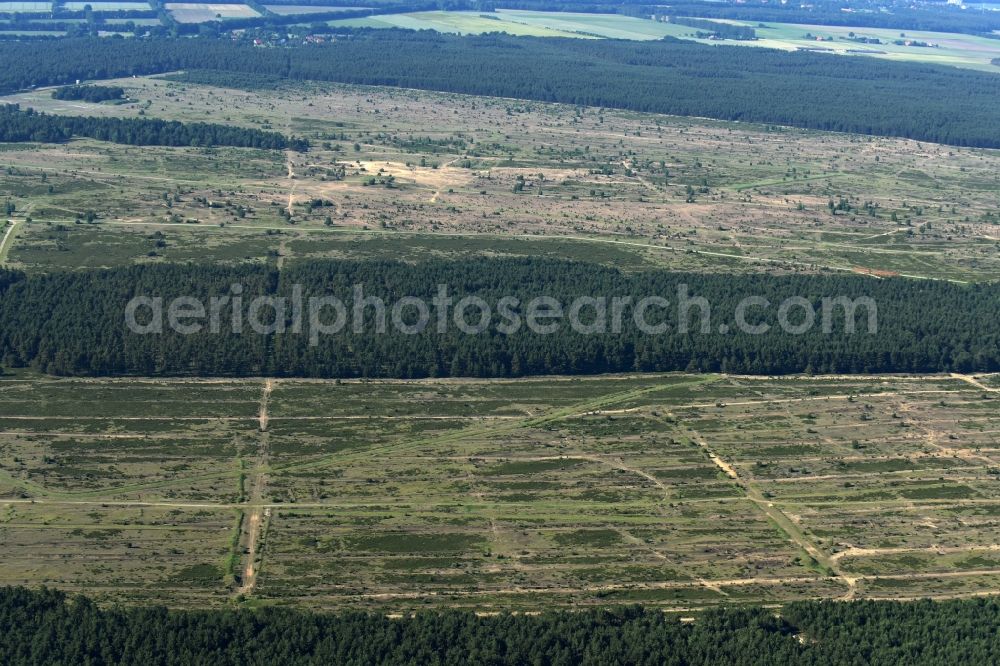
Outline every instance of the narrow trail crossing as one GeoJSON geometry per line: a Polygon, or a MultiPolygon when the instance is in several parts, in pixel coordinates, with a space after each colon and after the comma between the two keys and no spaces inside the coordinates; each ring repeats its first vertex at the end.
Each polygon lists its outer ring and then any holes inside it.
{"type": "Polygon", "coordinates": [[[264,383],[258,416],[259,428],[259,441],[257,458],[251,479],[249,498],[251,508],[242,528],[243,532],[240,542],[245,550],[245,565],[242,570],[242,583],[238,590],[239,595],[248,596],[252,594],[256,585],[259,571],[257,561],[262,539],[266,531],[266,522],[270,515],[270,508],[262,506],[264,491],[266,484],[266,472],[269,456],[269,415],[268,411],[270,398],[274,388],[274,380],[266,379],[264,383]]]}

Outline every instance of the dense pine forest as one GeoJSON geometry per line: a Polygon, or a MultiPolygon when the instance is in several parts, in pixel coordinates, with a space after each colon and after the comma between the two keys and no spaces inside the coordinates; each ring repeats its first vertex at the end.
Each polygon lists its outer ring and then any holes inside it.
{"type": "Polygon", "coordinates": [[[303,151],[308,149],[308,141],[297,138],[287,138],[279,133],[212,123],[186,123],[144,118],[109,118],[50,115],[8,104],[0,106],[0,142],[26,142],[61,143],[76,137],[85,137],[116,143],[134,145],[193,146],[207,147],[228,146],[270,149],[292,149],[303,151]]]}
{"type": "MultiPolygon", "coordinates": [[[[327,261],[293,263],[281,271],[265,266],[162,265],[31,276],[12,271],[0,272],[0,364],[9,367],[27,366],[56,375],[150,375],[371,377],[512,376],[643,371],[721,371],[758,374],[973,371],[1000,370],[999,287],[852,276],[709,275],[662,272],[627,274],[599,266],[548,259],[482,259],[419,263],[327,261]],[[124,315],[126,304],[136,295],[164,299],[164,311],[173,298],[184,295],[203,300],[232,295],[234,283],[242,287],[241,313],[257,294],[286,298],[281,329],[265,335],[252,334],[245,312],[233,333],[233,300],[219,309],[217,332],[210,332],[207,319],[198,333],[135,334],[127,331],[124,315]],[[444,332],[437,332],[437,310],[428,312],[434,323],[409,335],[388,324],[378,335],[378,308],[372,305],[353,318],[354,285],[363,285],[363,295],[382,299],[390,325],[392,305],[408,295],[431,301],[443,283],[454,302],[470,294],[482,298],[492,310],[482,332],[468,334],[449,322],[444,332]],[[540,295],[554,298],[567,310],[576,297],[632,298],[622,309],[620,332],[605,307],[604,329],[574,330],[564,316],[552,333],[540,334],[523,325],[513,333],[500,327],[511,322],[498,305],[504,295],[519,299],[509,311],[526,322],[525,304],[540,295]],[[311,344],[307,313],[300,331],[293,330],[293,298],[298,287],[305,299],[331,294],[343,302],[351,320],[335,333],[321,335],[311,344]],[[877,332],[869,333],[868,308],[857,309],[855,332],[847,332],[844,308],[831,308],[829,333],[822,332],[822,298],[872,298],[877,306],[877,332]],[[797,335],[778,326],[778,304],[790,297],[802,297],[814,306],[815,326],[797,335]],[[733,325],[737,303],[746,296],[764,296],[772,305],[747,310],[746,324],[771,326],[769,333],[750,334],[733,325]],[[647,296],[665,297],[671,304],[644,311],[646,322],[667,327],[653,334],[637,328],[634,305],[647,296]],[[705,333],[701,308],[693,305],[680,314],[681,288],[689,298],[705,298],[710,306],[705,333]]],[[[596,306],[580,311],[582,324],[598,322],[596,306]]],[[[467,329],[481,323],[479,308],[466,310],[467,329]]],[[[804,322],[804,307],[788,314],[790,324],[804,322]]],[[[400,310],[401,322],[414,324],[418,312],[400,310]]],[[[276,321],[269,306],[256,319],[264,324],[276,321]]],[[[324,326],[336,319],[332,308],[323,314],[324,326]]],[[[445,315],[453,322],[454,306],[445,315]]],[[[152,312],[137,322],[149,323],[152,312]]]]}
{"type": "Polygon", "coordinates": [[[543,665],[610,664],[691,665],[706,664],[815,665],[840,664],[921,665],[988,664],[1000,661],[1000,602],[985,599],[939,602],[796,602],[776,612],[757,608],[724,608],[703,612],[690,624],[656,610],[630,607],[586,611],[480,617],[468,612],[428,612],[398,619],[362,613],[314,614],[283,609],[172,611],[162,608],[100,608],[84,597],[69,598],[58,591],[0,587],[0,663],[10,666],[45,664],[133,665],[248,664],[437,664],[463,666],[467,664],[538,664],[543,665]]]}
{"type": "Polygon", "coordinates": [[[705,45],[669,39],[653,42],[526,38],[493,35],[459,37],[426,32],[345,30],[343,37],[330,44],[260,49],[247,43],[208,38],[125,40],[65,39],[56,50],[46,41],[0,42],[0,60],[8,65],[0,73],[0,92],[11,92],[35,86],[68,84],[78,79],[96,79],[197,69],[215,70],[220,84],[232,73],[245,85],[248,74],[262,74],[267,82],[276,77],[405,87],[754,122],[774,123],[815,129],[895,136],[965,146],[1000,147],[1000,76],[939,66],[890,62],[870,58],[705,45]]]}
{"type": "Polygon", "coordinates": [[[60,100],[77,100],[95,103],[112,100],[119,100],[125,98],[125,92],[123,88],[115,86],[89,86],[74,85],[61,87],[53,91],[52,98],[60,100]]]}

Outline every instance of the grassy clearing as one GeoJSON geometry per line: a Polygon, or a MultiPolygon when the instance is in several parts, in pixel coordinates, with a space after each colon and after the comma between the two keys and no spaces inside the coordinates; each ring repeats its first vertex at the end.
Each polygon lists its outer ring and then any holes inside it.
{"type": "Polygon", "coordinates": [[[119,146],[80,140],[64,146],[6,145],[0,151],[0,197],[12,199],[19,228],[7,262],[34,271],[166,261],[295,261],[302,258],[357,257],[426,258],[493,254],[562,256],[617,265],[628,270],[661,267],[683,270],[770,271],[873,271],[970,282],[1000,279],[1000,221],[993,196],[998,186],[998,153],[882,139],[494,99],[364,87],[306,84],[252,93],[152,79],[120,80],[136,103],[110,106],[62,102],[41,91],[14,96],[13,101],[53,113],[131,116],[140,113],[188,121],[210,120],[266,129],[284,128],[314,141],[306,155],[286,155],[273,151],[119,146]],[[848,208],[831,214],[828,203],[843,200],[848,208]]]}
{"type": "Polygon", "coordinates": [[[224,510],[179,511],[166,508],[52,507],[0,504],[0,529],[4,542],[4,565],[0,578],[4,585],[47,585],[73,591],[85,591],[103,600],[132,603],[156,601],[174,606],[224,602],[226,596],[221,569],[216,565],[226,550],[232,513],[224,510]]]}
{"type": "Polygon", "coordinates": [[[641,601],[675,608],[846,595],[904,597],[920,594],[968,594],[991,588],[1000,557],[991,527],[1000,508],[995,471],[1000,462],[997,412],[976,386],[952,377],[760,378],[664,375],[486,381],[278,381],[269,395],[267,480],[255,505],[242,485],[260,443],[258,415],[262,381],[50,380],[24,375],[0,380],[0,523],[8,562],[3,582],[46,583],[125,601],[156,600],[180,606],[226,603],[238,585],[241,514],[267,507],[267,535],[261,537],[254,602],[406,611],[431,606],[494,609],[641,601]],[[735,481],[708,454],[735,470],[735,481]]]}

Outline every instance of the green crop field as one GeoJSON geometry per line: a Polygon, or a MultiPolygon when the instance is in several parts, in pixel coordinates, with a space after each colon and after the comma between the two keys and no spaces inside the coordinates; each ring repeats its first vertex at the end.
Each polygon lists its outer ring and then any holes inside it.
{"type": "Polygon", "coordinates": [[[726,40],[718,42],[696,36],[698,29],[661,20],[646,19],[619,15],[501,9],[493,13],[440,11],[390,15],[331,22],[331,25],[425,29],[464,34],[479,34],[489,32],[505,32],[509,34],[638,40],[655,40],[667,36],[704,43],[775,48],[786,50],[806,49],[827,51],[842,55],[864,55],[895,60],[931,63],[996,72],[1000,69],[990,61],[1000,56],[1000,42],[994,39],[966,34],[815,25],[729,21],[723,22],[754,27],[758,37],[755,41],[726,40]],[[877,45],[854,41],[860,37],[877,38],[881,43],[877,45]],[[898,39],[911,44],[894,44],[898,39]],[[913,45],[921,41],[929,46],[913,45]]]}
{"type": "Polygon", "coordinates": [[[4,545],[3,584],[45,584],[111,599],[197,607],[233,601],[407,612],[430,606],[490,610],[639,602],[675,609],[817,597],[894,598],[972,594],[1000,583],[1000,548],[993,537],[1000,496],[997,399],[980,380],[963,377],[754,378],[707,375],[655,375],[491,381],[57,380],[18,375],[0,381],[0,497],[0,531],[4,545]],[[251,529],[258,532],[252,554],[246,540],[251,529]]]}

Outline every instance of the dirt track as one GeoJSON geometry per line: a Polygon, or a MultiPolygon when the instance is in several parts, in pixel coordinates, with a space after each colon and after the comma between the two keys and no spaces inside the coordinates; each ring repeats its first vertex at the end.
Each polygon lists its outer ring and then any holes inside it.
{"type": "Polygon", "coordinates": [[[266,521],[270,514],[270,509],[261,505],[266,483],[266,470],[269,454],[268,446],[269,442],[268,428],[269,422],[268,406],[275,383],[273,379],[266,379],[263,386],[258,418],[260,435],[260,440],[257,459],[252,477],[250,495],[251,508],[248,516],[242,542],[246,551],[246,561],[243,571],[242,585],[238,589],[239,594],[245,596],[251,595],[256,585],[259,570],[256,563],[259,548],[263,534],[266,530],[266,521]]]}

